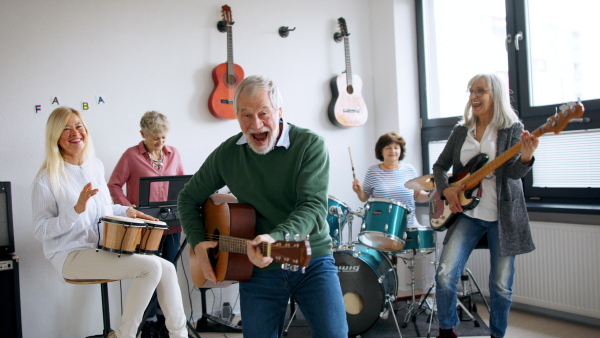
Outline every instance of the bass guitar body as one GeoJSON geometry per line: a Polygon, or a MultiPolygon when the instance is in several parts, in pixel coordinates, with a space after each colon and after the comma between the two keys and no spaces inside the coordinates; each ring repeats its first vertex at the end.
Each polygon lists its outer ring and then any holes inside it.
{"type": "MultiPolygon", "coordinates": [[[[457,220],[461,213],[452,213],[446,199],[442,199],[440,194],[437,189],[434,189],[430,197],[430,224],[433,230],[438,231],[443,231],[447,229],[457,220]]],[[[470,160],[458,175],[449,179],[450,186],[459,186],[463,180],[467,179],[470,175],[480,169],[489,159],[488,155],[484,154],[478,154],[470,160]]],[[[463,210],[470,210],[476,207],[481,199],[472,195],[479,186],[478,185],[470,189],[458,192],[458,198],[463,210]]]]}
{"type": "Polygon", "coordinates": [[[235,119],[236,115],[233,106],[233,100],[235,92],[239,84],[244,78],[244,72],[241,66],[233,63],[233,72],[228,74],[228,63],[223,63],[213,68],[212,76],[214,84],[214,88],[210,95],[208,105],[209,110],[213,116],[223,119],[235,119]]]}
{"type": "Polygon", "coordinates": [[[347,73],[343,73],[331,79],[331,83],[332,99],[329,105],[328,112],[329,119],[334,125],[342,127],[353,127],[362,125],[367,121],[368,115],[368,111],[364,100],[361,94],[362,88],[362,79],[356,75],[352,75],[351,85],[348,85],[347,73]]]}

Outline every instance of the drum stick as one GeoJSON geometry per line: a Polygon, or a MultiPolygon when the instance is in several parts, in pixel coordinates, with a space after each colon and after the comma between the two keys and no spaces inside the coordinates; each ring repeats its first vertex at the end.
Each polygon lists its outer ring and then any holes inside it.
{"type": "Polygon", "coordinates": [[[355,179],[356,181],[355,171],[352,158],[350,147],[348,147],[350,159],[352,171],[354,181],[355,179]]]}

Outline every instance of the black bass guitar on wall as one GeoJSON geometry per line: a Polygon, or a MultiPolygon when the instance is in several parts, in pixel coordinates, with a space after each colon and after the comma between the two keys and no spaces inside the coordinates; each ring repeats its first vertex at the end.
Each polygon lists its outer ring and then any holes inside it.
{"type": "MultiPolygon", "coordinates": [[[[480,184],[481,180],[494,171],[521,151],[521,142],[518,142],[510,148],[490,162],[486,164],[488,157],[484,154],[480,154],[471,159],[459,174],[450,178],[449,182],[451,187],[465,185],[465,189],[459,193],[459,200],[464,211],[475,208],[479,202],[479,198],[473,194],[480,184]]],[[[535,130],[532,134],[539,137],[549,132],[560,133],[566,126],[572,118],[581,118],[584,113],[584,106],[580,103],[573,103],[561,107],[561,111],[548,118],[546,123],[535,130]]],[[[453,224],[461,213],[452,213],[446,199],[441,198],[440,193],[434,188],[430,200],[430,224],[433,230],[440,231],[445,230],[453,224]]]]}

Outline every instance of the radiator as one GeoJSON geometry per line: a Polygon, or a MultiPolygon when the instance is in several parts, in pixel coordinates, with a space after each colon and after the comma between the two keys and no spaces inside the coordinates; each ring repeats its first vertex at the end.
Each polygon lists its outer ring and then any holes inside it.
{"type": "MultiPolygon", "coordinates": [[[[536,306],[586,316],[600,318],[600,226],[564,224],[540,222],[531,222],[532,234],[536,248],[532,253],[516,256],[516,263],[515,280],[513,286],[513,302],[536,306]]],[[[467,265],[482,290],[488,296],[489,250],[475,250],[471,256],[467,265]]]]}

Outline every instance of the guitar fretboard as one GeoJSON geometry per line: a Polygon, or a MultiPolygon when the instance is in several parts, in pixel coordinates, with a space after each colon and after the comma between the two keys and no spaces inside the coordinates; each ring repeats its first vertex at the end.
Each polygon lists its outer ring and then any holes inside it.
{"type": "Polygon", "coordinates": [[[232,27],[231,25],[227,25],[227,72],[228,76],[232,76],[235,74],[234,69],[233,47],[232,38],[232,27]]]}
{"type": "MultiPolygon", "coordinates": [[[[212,241],[219,241],[219,250],[222,251],[234,253],[247,254],[247,246],[246,242],[249,241],[246,239],[223,235],[216,236],[212,235],[207,235],[207,240],[212,241]]],[[[265,256],[269,256],[270,252],[269,247],[270,243],[262,242],[259,246],[265,256]]]]}
{"type": "Polygon", "coordinates": [[[350,87],[352,86],[352,73],[350,57],[350,53],[349,38],[346,36],[344,36],[345,55],[346,69],[346,74],[347,86],[350,87]]]}

